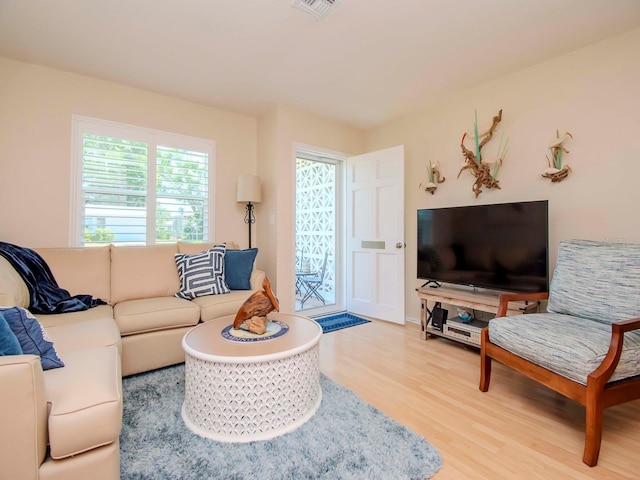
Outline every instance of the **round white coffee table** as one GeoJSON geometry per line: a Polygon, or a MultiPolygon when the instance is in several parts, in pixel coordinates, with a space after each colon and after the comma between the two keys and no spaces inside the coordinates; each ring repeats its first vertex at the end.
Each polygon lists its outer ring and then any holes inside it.
{"type": "Polygon", "coordinates": [[[233,316],[215,319],[195,327],[184,336],[182,343],[185,354],[185,397],[182,409],[182,418],[189,429],[201,436],[224,442],[245,442],[269,439],[294,430],[311,418],[321,403],[319,360],[319,343],[323,333],[319,324],[304,316],[271,312],[268,317],[278,329],[279,322],[284,322],[284,334],[262,341],[234,341],[229,339],[229,327],[233,322],[233,316]]]}

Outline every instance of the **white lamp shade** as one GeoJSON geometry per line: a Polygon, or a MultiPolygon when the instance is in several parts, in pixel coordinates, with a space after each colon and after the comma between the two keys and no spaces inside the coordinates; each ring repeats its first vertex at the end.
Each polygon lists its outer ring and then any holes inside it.
{"type": "Polygon", "coordinates": [[[237,190],[237,202],[245,202],[260,203],[261,199],[261,195],[260,180],[258,176],[249,174],[247,175],[240,175],[238,179],[237,190]]]}

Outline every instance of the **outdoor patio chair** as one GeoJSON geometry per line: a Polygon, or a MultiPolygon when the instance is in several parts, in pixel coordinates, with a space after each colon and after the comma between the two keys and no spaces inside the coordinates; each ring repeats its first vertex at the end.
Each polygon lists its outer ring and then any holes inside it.
{"type": "Polygon", "coordinates": [[[301,302],[301,308],[304,308],[304,303],[310,299],[315,298],[320,301],[321,301],[324,306],[326,303],[324,298],[319,291],[323,284],[326,271],[328,252],[327,250],[324,257],[322,268],[319,275],[315,276],[299,276],[304,292],[301,302]]]}
{"type": "Polygon", "coordinates": [[[295,294],[297,295],[302,294],[302,284],[301,277],[304,273],[304,269],[305,265],[304,261],[304,250],[296,250],[296,257],[295,259],[296,273],[295,294]]]}

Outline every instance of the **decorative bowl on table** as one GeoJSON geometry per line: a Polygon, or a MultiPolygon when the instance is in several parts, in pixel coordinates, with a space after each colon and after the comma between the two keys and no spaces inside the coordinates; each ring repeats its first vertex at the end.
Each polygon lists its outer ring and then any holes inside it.
{"type": "Polygon", "coordinates": [[[467,323],[471,321],[472,317],[471,313],[467,310],[462,308],[457,308],[457,313],[459,318],[462,323],[467,323]]]}

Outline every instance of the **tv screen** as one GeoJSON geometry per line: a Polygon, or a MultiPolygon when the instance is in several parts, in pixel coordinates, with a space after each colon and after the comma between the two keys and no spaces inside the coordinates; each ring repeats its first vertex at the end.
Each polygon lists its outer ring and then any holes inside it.
{"type": "Polygon", "coordinates": [[[417,210],[417,276],[421,279],[511,292],[548,292],[548,201],[537,201],[417,210]]]}

